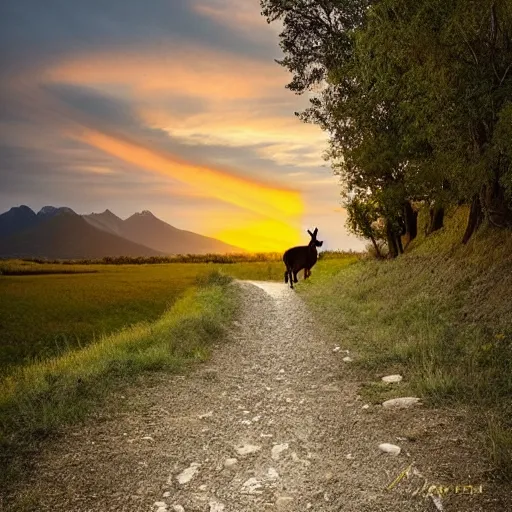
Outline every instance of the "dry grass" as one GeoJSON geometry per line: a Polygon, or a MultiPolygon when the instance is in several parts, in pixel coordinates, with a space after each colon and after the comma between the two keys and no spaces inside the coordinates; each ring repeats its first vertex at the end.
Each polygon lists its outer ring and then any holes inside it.
{"type": "MultiPolygon", "coordinates": [[[[475,421],[488,443],[490,456],[502,475],[512,476],[512,304],[512,235],[508,232],[483,229],[466,247],[460,244],[467,211],[455,210],[447,220],[445,228],[432,236],[415,241],[409,253],[393,261],[380,261],[367,260],[346,268],[335,276],[322,274],[316,282],[307,282],[299,289],[311,303],[320,317],[340,335],[340,343],[356,354],[363,378],[372,381],[387,373],[402,372],[410,391],[418,394],[431,404],[469,404],[475,412],[475,421]]],[[[363,389],[373,401],[385,399],[375,386],[368,385],[363,389]]]]}

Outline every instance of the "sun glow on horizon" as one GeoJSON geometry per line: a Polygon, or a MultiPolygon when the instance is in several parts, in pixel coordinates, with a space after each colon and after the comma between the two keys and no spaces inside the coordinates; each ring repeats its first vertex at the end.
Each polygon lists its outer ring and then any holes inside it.
{"type": "Polygon", "coordinates": [[[241,225],[220,230],[211,234],[212,236],[222,241],[242,248],[252,252],[281,252],[294,245],[298,245],[301,238],[299,226],[293,226],[289,224],[271,219],[264,219],[259,221],[249,222],[241,225]]]}

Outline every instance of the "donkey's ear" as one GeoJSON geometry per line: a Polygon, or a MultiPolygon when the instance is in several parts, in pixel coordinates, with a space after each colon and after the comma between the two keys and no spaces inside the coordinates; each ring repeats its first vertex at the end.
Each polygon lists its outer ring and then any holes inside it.
{"type": "Polygon", "coordinates": [[[309,230],[307,230],[308,234],[312,237],[316,236],[309,230]]]}
{"type": "Polygon", "coordinates": [[[318,232],[318,228],[315,228],[314,232],[312,236],[315,236],[315,238],[318,232]]]}

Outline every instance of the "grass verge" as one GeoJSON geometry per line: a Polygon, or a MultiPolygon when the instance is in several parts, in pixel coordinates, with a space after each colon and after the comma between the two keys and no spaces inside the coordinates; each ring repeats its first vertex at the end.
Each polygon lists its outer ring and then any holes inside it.
{"type": "Polygon", "coordinates": [[[325,273],[320,266],[316,279],[305,282],[298,288],[315,310],[317,317],[339,334],[341,347],[354,353],[356,371],[364,382],[361,392],[369,400],[376,402],[399,395],[417,394],[427,402],[435,405],[453,407],[461,406],[473,412],[475,427],[485,441],[490,458],[499,475],[512,478],[512,335],[512,236],[504,231],[484,230],[465,247],[460,244],[466,212],[456,211],[447,221],[447,226],[432,237],[416,241],[410,253],[392,261],[362,261],[344,269],[336,275],[325,273]],[[405,376],[404,383],[393,387],[383,385],[379,377],[391,373],[400,373],[405,376]]]}
{"type": "Polygon", "coordinates": [[[0,462],[6,471],[14,469],[11,463],[31,442],[54,432],[62,425],[80,420],[94,407],[99,405],[109,391],[142,372],[158,370],[171,371],[181,370],[191,362],[204,360],[208,356],[212,342],[221,338],[225,327],[236,309],[236,288],[230,284],[230,279],[217,272],[213,272],[191,288],[158,320],[153,323],[141,323],[101,339],[82,349],[70,351],[59,357],[20,368],[0,382],[0,462]]]}

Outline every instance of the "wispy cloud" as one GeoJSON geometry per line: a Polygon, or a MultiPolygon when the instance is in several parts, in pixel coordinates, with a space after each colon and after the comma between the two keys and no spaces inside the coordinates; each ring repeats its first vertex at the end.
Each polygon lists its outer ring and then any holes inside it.
{"type": "Polygon", "coordinates": [[[106,152],[141,168],[168,175],[187,184],[192,185],[203,190],[208,190],[212,196],[263,215],[274,217],[285,216],[296,216],[302,214],[303,210],[300,194],[294,191],[283,188],[272,187],[260,182],[243,177],[230,174],[217,169],[194,165],[177,157],[177,156],[145,147],[132,141],[120,139],[97,131],[86,130],[78,137],[83,141],[106,152]]]}
{"type": "Polygon", "coordinates": [[[137,0],[93,0],[79,4],[54,0],[6,0],[0,19],[0,43],[5,50],[0,57],[0,92],[3,100],[0,112],[0,178],[5,186],[0,192],[0,205],[7,209],[13,201],[41,204],[53,201],[87,211],[109,207],[121,214],[148,207],[174,225],[220,237],[232,243],[275,248],[300,241],[300,231],[322,221],[326,236],[345,245],[342,214],[332,211],[340,205],[338,188],[321,158],[326,136],[315,127],[302,124],[292,113],[305,107],[308,99],[294,96],[284,88],[290,76],[272,60],[279,55],[275,26],[268,26],[259,13],[259,2],[239,2],[235,0],[154,0],[148,4],[137,0]]]}

